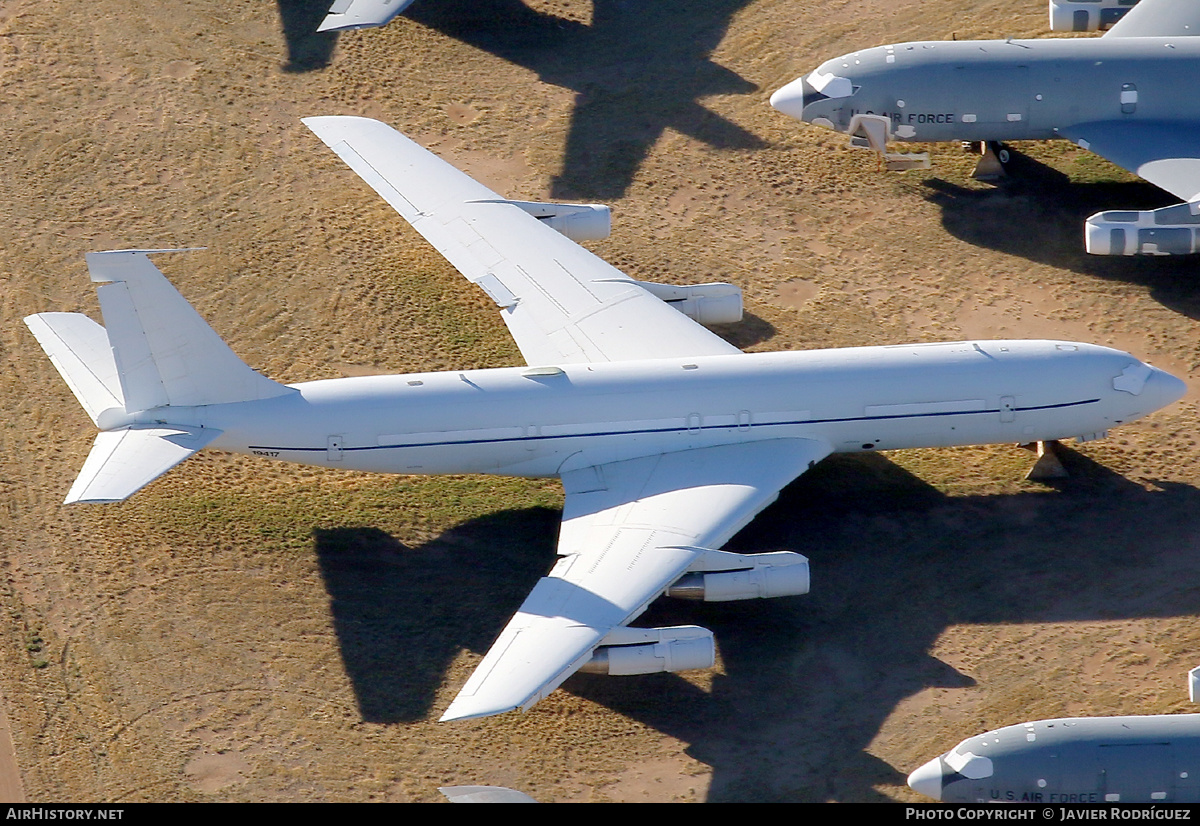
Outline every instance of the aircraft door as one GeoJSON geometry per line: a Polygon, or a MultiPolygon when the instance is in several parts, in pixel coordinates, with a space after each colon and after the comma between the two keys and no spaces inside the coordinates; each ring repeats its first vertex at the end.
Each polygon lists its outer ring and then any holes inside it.
{"type": "Polygon", "coordinates": [[[1011,396],[1004,396],[1000,398],[999,411],[1000,421],[1003,423],[1010,423],[1015,421],[1016,415],[1016,406],[1015,397],[1011,396]]]}

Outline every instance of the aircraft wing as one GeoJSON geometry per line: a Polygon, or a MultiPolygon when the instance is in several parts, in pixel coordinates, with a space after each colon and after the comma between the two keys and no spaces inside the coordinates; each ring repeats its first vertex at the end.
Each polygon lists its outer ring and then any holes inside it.
{"type": "Polygon", "coordinates": [[[317,30],[319,32],[357,29],[371,27],[377,27],[385,25],[407,8],[415,0],[335,0],[326,16],[317,30]]]}
{"type": "Polygon", "coordinates": [[[1193,0],[1143,0],[1130,10],[1102,37],[1167,37],[1190,36],[1200,34],[1200,4],[1193,0]]]}
{"type": "Polygon", "coordinates": [[[832,451],[830,444],[811,439],[782,439],[694,449],[584,467],[562,475],[566,496],[558,552],[560,559],[549,574],[538,582],[441,719],[448,720],[481,717],[530,706],[546,696],[591,658],[594,649],[638,615],[709,550],[719,548],[777,497],[779,490],[832,451]]]}
{"type": "Polygon", "coordinates": [[[1188,202],[1200,201],[1200,124],[1190,122],[1104,121],[1081,124],[1062,130],[1062,134],[1084,148],[1099,155],[1188,202]]]}
{"type": "Polygon", "coordinates": [[[525,360],[532,365],[729,354],[741,351],[657,298],[622,272],[383,123],[361,117],[312,117],[303,122],[468,279],[482,288],[496,303],[525,360]]]}

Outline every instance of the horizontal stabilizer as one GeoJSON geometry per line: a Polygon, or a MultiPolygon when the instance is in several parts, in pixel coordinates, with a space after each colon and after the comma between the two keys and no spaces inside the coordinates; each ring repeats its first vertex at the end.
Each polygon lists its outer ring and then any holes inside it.
{"type": "Polygon", "coordinates": [[[124,414],[124,405],[118,373],[106,331],[103,327],[87,316],[75,313],[42,313],[26,317],[24,321],[93,422],[98,424],[100,416],[106,410],[116,408],[124,414]]]}
{"type": "Polygon", "coordinates": [[[65,499],[66,504],[79,502],[96,503],[122,501],[213,441],[223,431],[207,428],[167,425],[137,425],[117,430],[99,433],[81,471],[65,499]]]}

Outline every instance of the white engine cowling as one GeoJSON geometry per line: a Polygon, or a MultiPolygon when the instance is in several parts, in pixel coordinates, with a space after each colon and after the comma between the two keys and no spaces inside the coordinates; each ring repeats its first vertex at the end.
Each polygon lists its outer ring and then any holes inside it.
{"type": "Polygon", "coordinates": [[[1054,31],[1070,31],[1079,32],[1105,30],[1110,28],[1123,17],[1128,10],[1137,4],[1138,0],[1049,0],[1050,29],[1054,31]]]}
{"type": "Polygon", "coordinates": [[[597,204],[565,204],[538,202],[508,201],[575,242],[607,239],[611,232],[611,210],[608,206],[597,204]]]}
{"type": "Polygon", "coordinates": [[[1100,255],[1182,255],[1200,252],[1200,215],[1193,210],[1200,210],[1200,204],[1185,203],[1148,211],[1109,211],[1090,215],[1085,224],[1085,246],[1088,253],[1100,255]]]}
{"type": "Polygon", "coordinates": [[[595,650],[591,659],[578,670],[585,672],[613,675],[629,675],[704,669],[711,668],[715,663],[715,643],[711,631],[697,626],[679,626],[647,629],[623,627],[613,630],[595,650]]]}
{"type": "Polygon", "coordinates": [[[743,316],[743,303],[741,291],[736,285],[723,282],[713,282],[696,285],[679,286],[640,281],[636,282],[656,297],[703,325],[736,323],[741,321],[743,316]]]}
{"type": "Polygon", "coordinates": [[[808,559],[797,553],[784,551],[769,553],[745,555],[710,551],[706,563],[710,565],[724,563],[729,567],[738,566],[733,570],[694,570],[687,573],[666,590],[666,594],[673,597],[711,602],[780,597],[807,594],[810,588],[810,577],[808,559]]]}

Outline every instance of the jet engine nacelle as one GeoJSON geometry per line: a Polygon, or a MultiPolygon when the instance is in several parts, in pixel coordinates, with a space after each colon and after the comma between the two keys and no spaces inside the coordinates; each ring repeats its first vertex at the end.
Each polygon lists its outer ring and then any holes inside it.
{"type": "Polygon", "coordinates": [[[1085,225],[1085,246],[1088,253],[1099,255],[1182,255],[1200,252],[1200,202],[1189,204],[1185,203],[1148,211],[1109,211],[1095,214],[1088,218],[1085,225]]]}
{"type": "Polygon", "coordinates": [[[723,282],[715,282],[686,286],[678,286],[639,281],[637,283],[652,294],[699,323],[705,325],[736,323],[741,321],[743,316],[743,303],[741,289],[735,285],[723,282]]]}
{"type": "Polygon", "coordinates": [[[608,206],[597,204],[567,204],[515,201],[508,201],[575,242],[607,239],[611,232],[611,210],[608,206]]]}
{"type": "Polygon", "coordinates": [[[578,670],[586,672],[613,675],[629,675],[704,669],[713,667],[715,663],[715,645],[712,632],[696,625],[647,629],[622,627],[610,632],[595,650],[591,660],[578,670]]]}
{"type": "Polygon", "coordinates": [[[717,552],[708,552],[717,555],[706,560],[709,565],[724,563],[733,570],[691,570],[667,589],[666,594],[673,597],[711,602],[767,598],[808,594],[810,586],[809,564],[806,557],[794,552],[781,551],[769,553],[746,555],[717,552]]]}
{"type": "Polygon", "coordinates": [[[1138,0],[1049,0],[1050,29],[1054,31],[1070,31],[1079,32],[1105,30],[1110,28],[1123,17],[1128,10],[1137,4],[1138,0]]]}

